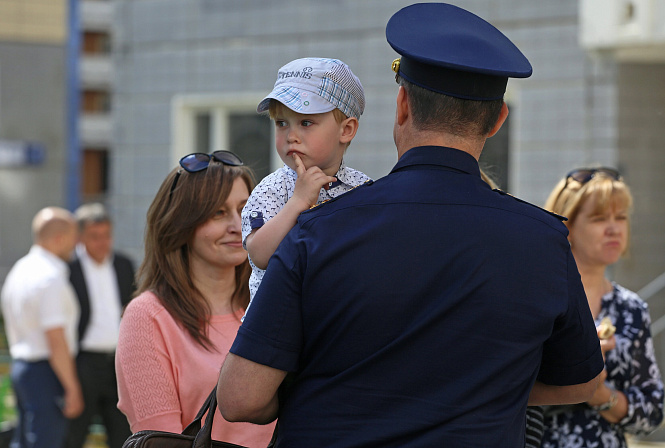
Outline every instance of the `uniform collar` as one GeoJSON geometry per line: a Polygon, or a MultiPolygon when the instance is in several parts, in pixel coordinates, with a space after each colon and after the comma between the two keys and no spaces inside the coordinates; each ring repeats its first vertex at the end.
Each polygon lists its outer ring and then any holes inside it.
{"type": "Polygon", "coordinates": [[[477,160],[469,154],[463,151],[452,148],[436,146],[422,146],[409,149],[404,153],[392,170],[391,173],[399,171],[408,167],[412,167],[418,165],[436,165],[453,169],[480,177],[480,171],[477,160]]]}

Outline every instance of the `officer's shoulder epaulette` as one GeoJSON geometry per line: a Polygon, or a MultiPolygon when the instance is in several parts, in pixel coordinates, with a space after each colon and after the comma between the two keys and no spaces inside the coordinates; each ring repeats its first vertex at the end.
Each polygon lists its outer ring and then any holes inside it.
{"type": "Polygon", "coordinates": [[[351,189],[336,197],[331,199],[328,199],[320,203],[313,205],[307,210],[306,210],[302,213],[304,213],[322,206],[325,204],[327,204],[335,201],[339,198],[345,196],[349,194],[358,188],[363,186],[370,185],[375,181],[371,180],[368,180],[363,183],[353,187],[351,189]]]}
{"type": "Polygon", "coordinates": [[[567,221],[567,218],[545,209],[539,206],[514,196],[498,188],[494,188],[493,191],[505,196],[508,196],[513,199],[519,202],[530,206],[540,210],[552,216],[561,221],[567,221]]]}

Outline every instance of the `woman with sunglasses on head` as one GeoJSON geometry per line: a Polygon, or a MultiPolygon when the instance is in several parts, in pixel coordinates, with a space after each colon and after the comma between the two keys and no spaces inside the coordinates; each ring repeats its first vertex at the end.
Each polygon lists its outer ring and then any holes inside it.
{"type": "MultiPolygon", "coordinates": [[[[144,260],[138,272],[139,294],[127,307],[122,318],[116,360],[119,394],[118,407],[127,417],[133,432],[149,429],[180,433],[192,421],[217,382],[220,367],[234,339],[249,299],[248,279],[251,271],[241,240],[241,212],[254,185],[252,173],[234,153],[218,151],[212,154],[191,154],[181,159],[179,168],[172,171],[161,185],[147,213],[144,260]]],[[[213,439],[253,447],[266,447],[270,441],[274,425],[260,426],[247,423],[229,423],[216,414],[212,430],[213,439]]]]}
{"type": "Polygon", "coordinates": [[[627,250],[629,235],[629,216],[633,200],[628,187],[616,170],[608,168],[574,170],[561,180],[551,193],[545,205],[546,209],[567,217],[568,237],[598,331],[606,361],[605,378],[590,401],[579,405],[549,408],[546,413],[542,448],[565,447],[627,447],[624,433],[644,435],[656,429],[663,419],[663,384],[656,360],[650,330],[650,318],[647,305],[635,293],[607,279],[606,268],[616,262],[627,250]],[[615,335],[604,335],[607,318],[612,322],[607,327],[615,330],[615,335]]]}

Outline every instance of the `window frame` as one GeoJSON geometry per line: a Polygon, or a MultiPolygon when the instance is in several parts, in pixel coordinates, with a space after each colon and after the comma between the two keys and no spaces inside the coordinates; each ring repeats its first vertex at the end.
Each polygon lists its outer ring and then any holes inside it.
{"type": "MultiPolygon", "coordinates": [[[[195,134],[195,118],[198,113],[207,112],[211,114],[211,151],[228,150],[228,143],[230,139],[229,118],[232,114],[243,113],[256,113],[256,107],[264,96],[264,93],[245,93],[235,94],[183,94],[174,96],[172,103],[172,142],[170,156],[172,165],[176,165],[181,157],[192,152],[195,134]]],[[[280,167],[280,161],[275,152],[274,141],[274,127],[271,127],[271,139],[269,153],[271,172],[280,167]]]]}

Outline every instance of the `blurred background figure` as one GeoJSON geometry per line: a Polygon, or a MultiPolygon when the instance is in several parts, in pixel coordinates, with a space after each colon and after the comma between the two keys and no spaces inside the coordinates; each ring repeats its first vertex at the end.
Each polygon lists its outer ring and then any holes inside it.
{"type": "Polygon", "coordinates": [[[74,292],[68,280],[67,261],[71,256],[77,241],[77,228],[74,216],[66,210],[58,207],[48,207],[39,211],[33,219],[32,228],[34,244],[27,255],[20,259],[9,272],[1,293],[3,315],[12,359],[11,378],[17,402],[18,422],[10,447],[15,448],[61,448],[66,437],[67,419],[77,417],[83,411],[84,403],[74,361],[77,348],[76,329],[79,312],[74,292]]]}
{"type": "Polygon", "coordinates": [[[76,293],[80,307],[80,317],[78,325],[79,352],[76,359],[77,369],[85,404],[85,408],[82,414],[70,422],[66,448],[82,448],[85,442],[94,416],[99,416],[105,428],[108,446],[112,448],[120,448],[131,432],[125,416],[117,408],[118,397],[114,361],[122,309],[129,303],[135,291],[134,266],[130,259],[113,251],[112,221],[104,206],[98,202],[80,206],[75,212],[80,234],[80,242],[75,249],[75,256],[70,263],[70,279],[76,293]]]}
{"type": "MultiPolygon", "coordinates": [[[[234,339],[249,301],[249,277],[251,270],[241,236],[241,212],[254,185],[252,173],[235,154],[227,151],[218,151],[213,154],[196,153],[183,157],[180,162],[181,168],[173,170],[162,183],[148,211],[144,260],[138,272],[140,294],[126,307],[121,324],[116,363],[120,399],[118,406],[127,416],[133,432],[147,429],[180,432],[190,423],[216,384],[221,365],[234,339]]],[[[228,423],[217,413],[212,430],[213,439],[253,447],[267,447],[275,425],[260,426],[247,423],[228,423]]]]}
{"type": "Polygon", "coordinates": [[[592,314],[598,327],[603,318],[609,317],[616,328],[615,341],[617,346],[605,353],[606,367],[604,373],[605,381],[601,383],[592,399],[581,405],[550,409],[546,412],[543,448],[583,446],[627,447],[624,433],[645,435],[655,430],[663,419],[663,384],[655,356],[650,330],[651,321],[647,304],[635,293],[608,279],[607,268],[616,262],[627,251],[630,233],[629,218],[633,202],[633,197],[619,172],[611,168],[580,168],[572,171],[558,183],[547,200],[545,208],[568,218],[569,240],[582,280],[592,314]]]}

